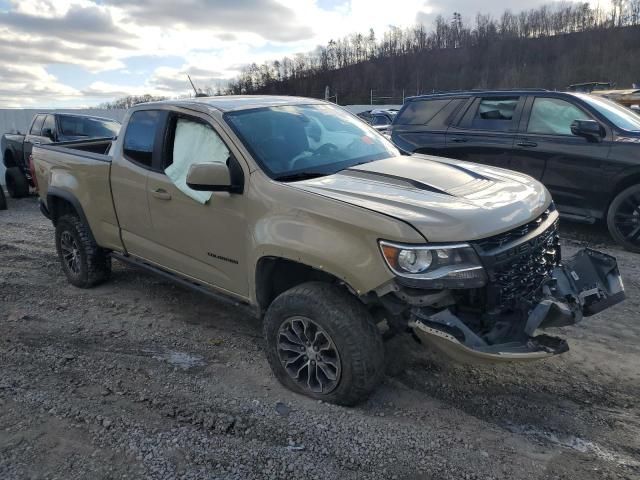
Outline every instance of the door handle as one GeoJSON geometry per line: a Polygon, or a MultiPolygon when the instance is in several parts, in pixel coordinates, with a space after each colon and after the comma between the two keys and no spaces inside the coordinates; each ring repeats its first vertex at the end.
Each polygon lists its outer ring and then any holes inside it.
{"type": "Polygon", "coordinates": [[[537,147],[537,144],[538,143],[525,140],[521,140],[516,143],[516,145],[523,147],[537,147]]]}
{"type": "Polygon", "coordinates": [[[464,143],[468,141],[468,139],[467,138],[455,137],[451,139],[451,142],[456,143],[464,143]]]}
{"type": "Polygon", "coordinates": [[[171,195],[165,190],[160,188],[158,189],[152,190],[152,195],[156,198],[163,200],[171,200],[171,195]]]}

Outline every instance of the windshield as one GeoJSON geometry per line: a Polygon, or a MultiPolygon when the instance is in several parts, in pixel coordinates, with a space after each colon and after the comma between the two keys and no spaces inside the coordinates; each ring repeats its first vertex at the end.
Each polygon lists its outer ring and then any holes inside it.
{"type": "Polygon", "coordinates": [[[61,134],[65,136],[76,137],[117,137],[121,125],[115,121],[67,115],[59,115],[59,122],[61,134]]]}
{"type": "Polygon", "coordinates": [[[596,96],[584,94],[573,94],[586,102],[604,116],[617,127],[623,130],[638,132],[640,131],[640,115],[635,113],[621,105],[611,100],[596,96]]]}
{"type": "Polygon", "coordinates": [[[259,108],[228,113],[225,118],[265,172],[271,177],[280,180],[291,180],[300,179],[306,176],[319,176],[331,174],[358,164],[401,155],[398,149],[382,136],[373,131],[360,120],[336,106],[321,104],[323,105],[303,105],[259,108]]]}

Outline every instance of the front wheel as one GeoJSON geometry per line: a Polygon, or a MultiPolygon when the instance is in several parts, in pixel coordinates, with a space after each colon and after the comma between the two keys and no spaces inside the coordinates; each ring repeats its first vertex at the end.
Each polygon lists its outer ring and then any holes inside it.
{"type": "Polygon", "coordinates": [[[612,202],[609,208],[607,216],[607,223],[609,231],[615,241],[629,251],[640,252],[640,185],[634,185],[624,190],[617,195],[612,202]]]}
{"type": "Polygon", "coordinates": [[[337,286],[320,282],[309,282],[290,289],[276,298],[267,311],[264,321],[264,330],[267,346],[267,358],[276,377],[284,386],[296,392],[324,401],[346,405],[353,405],[365,400],[382,379],[383,371],[384,349],[380,333],[363,304],[347,292],[337,286]]]}

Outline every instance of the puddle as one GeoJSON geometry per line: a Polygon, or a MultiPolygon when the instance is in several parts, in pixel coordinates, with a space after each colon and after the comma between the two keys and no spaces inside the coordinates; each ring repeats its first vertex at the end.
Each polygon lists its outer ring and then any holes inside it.
{"type": "Polygon", "coordinates": [[[152,358],[163,361],[183,370],[187,370],[191,368],[203,366],[206,364],[201,356],[188,354],[188,353],[169,350],[164,352],[154,354],[152,358]]]}
{"type": "Polygon", "coordinates": [[[537,427],[522,425],[509,425],[505,428],[510,432],[534,437],[545,440],[556,445],[578,451],[582,453],[590,454],[602,460],[619,464],[620,465],[636,467],[640,466],[640,462],[602,447],[594,442],[570,435],[564,435],[536,428],[537,427]]]}

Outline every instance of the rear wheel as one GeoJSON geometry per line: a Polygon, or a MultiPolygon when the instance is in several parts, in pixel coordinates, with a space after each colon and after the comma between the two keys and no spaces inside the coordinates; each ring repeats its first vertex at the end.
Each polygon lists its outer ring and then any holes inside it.
{"type": "Polygon", "coordinates": [[[309,282],[288,290],[275,299],[267,311],[264,321],[264,332],[267,344],[267,356],[274,374],[283,385],[292,390],[317,399],[345,405],[353,405],[366,399],[382,378],[384,351],[381,335],[365,307],[354,297],[337,286],[320,282],[309,282]]]}
{"type": "Polygon", "coordinates": [[[609,208],[607,216],[607,223],[610,233],[617,243],[623,246],[628,250],[635,252],[640,252],[640,185],[634,185],[624,190],[617,195],[612,202],[609,208]]]}
{"type": "Polygon", "coordinates": [[[5,179],[9,195],[13,198],[21,198],[27,196],[29,193],[29,184],[26,177],[18,167],[11,167],[6,170],[5,179]]]}
{"type": "Polygon", "coordinates": [[[111,273],[111,260],[106,251],[96,245],[89,233],[87,226],[76,215],[64,215],[56,222],[56,233],[55,237],[56,247],[64,273],[71,284],[80,288],[89,288],[107,280],[111,273]]]}

